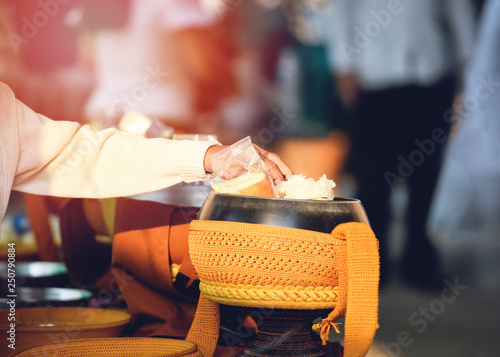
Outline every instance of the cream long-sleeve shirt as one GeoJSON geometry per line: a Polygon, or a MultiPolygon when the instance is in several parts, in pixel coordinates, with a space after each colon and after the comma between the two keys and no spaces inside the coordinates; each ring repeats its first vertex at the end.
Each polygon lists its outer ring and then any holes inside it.
{"type": "Polygon", "coordinates": [[[11,190],[42,195],[66,197],[97,198],[126,196],[154,191],[185,181],[203,180],[207,178],[204,168],[204,157],[208,147],[220,144],[216,141],[197,142],[193,141],[176,141],[164,139],[147,139],[140,135],[124,133],[113,129],[95,132],[88,126],[82,126],[75,122],[53,121],[42,115],[36,113],[16,99],[13,93],[7,85],[0,83],[0,223],[5,214],[11,190]]]}

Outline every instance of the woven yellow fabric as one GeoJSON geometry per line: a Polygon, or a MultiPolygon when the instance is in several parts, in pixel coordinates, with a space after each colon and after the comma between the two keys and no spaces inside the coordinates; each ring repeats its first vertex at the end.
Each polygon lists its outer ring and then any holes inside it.
{"type": "MultiPolygon", "coordinates": [[[[234,286],[249,285],[256,287],[333,287],[338,285],[338,279],[336,270],[331,268],[335,265],[334,251],[341,247],[345,247],[347,243],[343,240],[335,239],[329,234],[306,230],[286,228],[264,225],[234,222],[209,221],[195,220],[190,223],[189,244],[189,250],[191,259],[199,275],[201,283],[214,284],[220,283],[234,286]]],[[[232,305],[241,305],[241,300],[228,298],[225,303],[232,305]]],[[[303,308],[317,309],[314,303],[310,306],[306,303],[303,308]]],[[[328,307],[336,307],[333,300],[328,307]]],[[[268,307],[281,307],[278,302],[277,305],[268,307]]]]}
{"type": "MultiPolygon", "coordinates": [[[[325,340],[331,328],[337,329],[335,322],[338,318],[346,317],[345,336],[345,357],[364,356],[371,344],[377,326],[379,261],[377,240],[369,227],[361,223],[347,223],[337,226],[331,234],[299,229],[245,223],[195,220],[190,223],[189,245],[190,257],[200,277],[200,288],[204,297],[197,308],[207,310],[207,300],[229,305],[286,309],[315,309],[334,308],[333,312],[320,324],[321,335],[325,340]]],[[[198,318],[198,312],[189,334],[193,336],[214,329],[207,313],[203,313],[204,321],[198,318]]],[[[211,351],[215,348],[216,339],[211,340],[212,345],[206,345],[207,339],[187,338],[197,344],[202,352],[211,351]]]]}
{"type": "Polygon", "coordinates": [[[200,284],[200,291],[211,301],[220,303],[240,306],[261,307],[269,307],[274,308],[279,307],[291,309],[305,309],[332,308],[338,295],[338,288],[329,286],[328,287],[276,286],[262,286],[242,285],[234,286],[230,284],[220,283],[209,283],[205,282],[200,284]]]}
{"type": "Polygon", "coordinates": [[[339,273],[339,299],[337,307],[327,318],[322,321],[321,332],[324,341],[332,325],[339,318],[345,315],[345,332],[344,345],[346,357],[357,356],[365,356],[373,340],[378,324],[378,299],[379,265],[378,243],[372,231],[368,226],[358,223],[346,223],[338,226],[333,230],[332,235],[335,239],[344,239],[347,243],[347,250],[337,252],[337,256],[335,268],[339,273]]]}
{"type": "MultiPolygon", "coordinates": [[[[0,356],[4,357],[11,356],[14,352],[31,347],[50,343],[54,341],[55,336],[62,336],[66,339],[85,339],[98,337],[103,338],[120,337],[131,319],[127,312],[111,309],[105,309],[85,307],[77,307],[49,306],[47,307],[22,307],[16,309],[16,350],[9,348],[7,343],[0,344],[0,356]],[[75,333],[67,333],[70,327],[74,329],[75,333]]],[[[7,329],[10,310],[4,309],[0,311],[0,340],[5,341],[8,336],[7,329]]]]}
{"type": "Polygon", "coordinates": [[[218,338],[220,323],[220,316],[219,305],[206,299],[204,295],[200,294],[196,314],[188,334],[185,340],[196,344],[204,357],[213,356],[216,346],[218,338]]]}
{"type": "Polygon", "coordinates": [[[67,341],[42,345],[30,348],[19,352],[14,355],[17,357],[34,357],[47,356],[70,357],[139,357],[202,357],[201,353],[194,344],[186,341],[162,338],[136,337],[106,338],[86,339],[67,341]]]}

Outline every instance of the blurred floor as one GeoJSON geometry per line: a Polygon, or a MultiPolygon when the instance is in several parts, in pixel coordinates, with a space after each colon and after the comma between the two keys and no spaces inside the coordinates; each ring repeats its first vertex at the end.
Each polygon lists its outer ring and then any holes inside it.
{"type": "MultiPolygon", "coordinates": [[[[422,291],[405,286],[394,277],[389,285],[383,288],[380,293],[379,326],[375,340],[367,356],[374,357],[494,357],[499,355],[500,345],[500,310],[498,306],[500,295],[500,289],[487,291],[481,290],[475,282],[460,272],[456,276],[448,274],[447,282],[443,281],[442,289],[431,293],[422,291]]],[[[400,214],[404,209],[406,197],[404,190],[397,190],[393,198],[393,207],[397,214],[392,229],[392,255],[396,263],[402,244],[402,230],[404,226],[400,214]]],[[[5,224],[9,224],[12,216],[23,210],[22,196],[15,192],[12,196],[5,224]]],[[[421,262],[425,265],[425,258],[421,262]]]]}
{"type": "MultiPolygon", "coordinates": [[[[497,306],[500,296],[500,287],[486,290],[468,274],[466,269],[455,270],[448,268],[440,289],[433,292],[427,292],[404,285],[398,278],[396,268],[390,284],[380,291],[379,320],[380,326],[368,357],[390,357],[394,356],[407,357],[491,357],[499,355],[500,343],[498,336],[500,332],[500,310],[497,306]]],[[[403,214],[406,204],[406,192],[403,188],[393,191],[392,204],[394,215],[391,231],[391,256],[397,266],[404,239],[404,227],[403,214]]],[[[440,251],[443,261],[452,261],[457,259],[452,253],[440,251]]],[[[467,266],[469,262],[463,261],[461,266],[467,266]]],[[[425,257],[422,257],[422,264],[425,264],[425,257]]]]}
{"type": "Polygon", "coordinates": [[[468,284],[461,281],[460,277],[456,277],[459,287],[458,291],[459,295],[455,295],[447,290],[447,285],[443,282],[444,300],[440,292],[434,293],[425,293],[394,283],[380,293],[379,329],[368,357],[402,356],[407,357],[482,357],[499,356],[500,340],[498,340],[500,312],[498,308],[498,294],[488,296],[477,292],[473,283],[468,284]]]}

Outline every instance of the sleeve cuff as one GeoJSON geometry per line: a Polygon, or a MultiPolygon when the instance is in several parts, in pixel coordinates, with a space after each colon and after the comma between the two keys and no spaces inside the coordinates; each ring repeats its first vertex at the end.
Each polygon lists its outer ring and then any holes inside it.
{"type": "Polygon", "coordinates": [[[175,149],[176,151],[174,156],[176,168],[183,181],[189,182],[192,181],[208,179],[209,175],[205,171],[204,164],[204,160],[207,149],[212,146],[222,145],[217,141],[198,141],[180,140],[175,149]]]}

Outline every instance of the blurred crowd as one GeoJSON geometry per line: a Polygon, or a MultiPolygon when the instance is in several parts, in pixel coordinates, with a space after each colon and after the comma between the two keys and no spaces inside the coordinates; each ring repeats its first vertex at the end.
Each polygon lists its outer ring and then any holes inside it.
{"type": "MultiPolygon", "coordinates": [[[[432,235],[428,235],[426,228],[446,148],[452,133],[468,115],[457,111],[467,83],[465,74],[478,53],[474,51],[486,6],[494,9],[494,1],[452,0],[253,0],[26,0],[20,1],[0,0],[0,81],[7,83],[21,100],[36,111],[53,119],[108,125],[128,111],[140,112],[178,133],[213,134],[226,144],[250,135],[255,143],[278,153],[294,171],[316,179],[324,173],[337,182],[338,194],[361,198],[381,246],[382,282],[392,279],[395,270],[389,256],[389,228],[391,220],[391,194],[402,185],[408,191],[406,243],[402,252],[401,279],[424,289],[436,287],[445,272],[436,244],[443,248],[443,237],[460,228],[447,226],[446,213],[438,209],[439,221],[433,220],[432,235]]],[[[478,245],[479,233],[465,247],[478,245]]],[[[490,86],[493,92],[499,77],[494,77],[490,86]]],[[[484,78],[499,71],[491,68],[484,78]]],[[[500,260],[497,255],[491,255],[490,261],[500,260]]],[[[496,238],[498,231],[487,233],[496,238]]],[[[487,49],[481,56],[491,56],[487,49]]],[[[483,242],[495,241],[488,236],[483,242]]]]}

